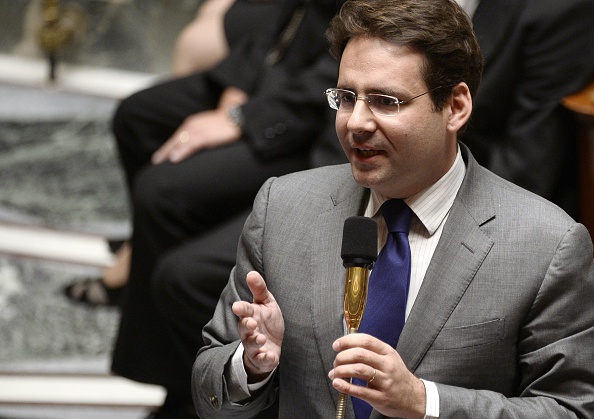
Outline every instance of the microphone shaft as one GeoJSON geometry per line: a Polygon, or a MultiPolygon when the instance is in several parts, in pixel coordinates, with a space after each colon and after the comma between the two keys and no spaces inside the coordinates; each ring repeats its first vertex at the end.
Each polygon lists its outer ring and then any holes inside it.
{"type": "Polygon", "coordinates": [[[347,324],[349,334],[357,332],[362,319],[366,304],[370,271],[368,267],[353,266],[346,269],[346,275],[344,299],[344,313],[347,324]]]}
{"type": "MultiPolygon", "coordinates": [[[[347,324],[349,334],[357,332],[362,319],[366,304],[370,271],[369,266],[351,266],[346,269],[347,272],[346,277],[344,299],[344,313],[347,324]]],[[[344,419],[346,410],[347,396],[345,393],[339,393],[339,398],[336,411],[336,419],[344,419]]]]}

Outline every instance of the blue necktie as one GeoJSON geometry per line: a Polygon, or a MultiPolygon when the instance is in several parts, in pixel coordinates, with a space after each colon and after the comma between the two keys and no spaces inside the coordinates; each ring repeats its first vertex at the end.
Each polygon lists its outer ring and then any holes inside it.
{"type": "MultiPolygon", "coordinates": [[[[380,209],[389,232],[386,243],[380,253],[370,276],[367,301],[365,311],[358,332],[372,335],[395,348],[404,325],[406,306],[409,288],[411,264],[411,257],[408,236],[412,212],[403,200],[393,199],[385,202],[380,209]]],[[[356,419],[368,419],[372,409],[368,403],[356,398],[352,398],[356,419]]],[[[366,385],[365,381],[353,378],[353,383],[360,385],[366,385]]]]}

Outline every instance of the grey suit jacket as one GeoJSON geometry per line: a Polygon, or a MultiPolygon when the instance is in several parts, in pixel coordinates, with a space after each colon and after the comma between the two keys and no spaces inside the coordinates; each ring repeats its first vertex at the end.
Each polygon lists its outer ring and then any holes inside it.
{"type": "MultiPolygon", "coordinates": [[[[556,206],[500,178],[480,166],[463,145],[467,171],[419,293],[403,331],[397,349],[409,369],[422,378],[438,383],[441,417],[448,418],[495,418],[594,417],[594,272],[592,242],[584,226],[575,222],[556,206]]],[[[343,222],[349,216],[362,214],[368,192],[353,181],[348,164],[303,172],[268,181],[258,195],[240,240],[237,263],[211,322],[203,330],[206,346],[200,351],[193,369],[193,394],[201,418],[249,418],[279,396],[279,418],[333,418],[338,395],[327,376],[335,356],[330,344],[343,334],[343,300],[345,273],[340,256],[343,222]],[[286,328],[280,363],[273,380],[245,406],[230,404],[223,372],[237,346],[237,319],[229,308],[238,299],[252,300],[244,280],[249,270],[259,270],[282,309],[286,328]]],[[[354,417],[349,402],[347,418],[354,417]]],[[[374,411],[371,418],[382,417],[374,411]]]]}

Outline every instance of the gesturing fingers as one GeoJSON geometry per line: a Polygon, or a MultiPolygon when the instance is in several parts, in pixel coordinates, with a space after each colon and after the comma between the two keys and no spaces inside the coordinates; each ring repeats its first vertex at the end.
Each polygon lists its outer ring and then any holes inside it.
{"type": "Polygon", "coordinates": [[[239,317],[238,332],[244,347],[244,365],[249,377],[258,377],[271,371],[278,365],[284,331],[284,323],[281,310],[262,277],[259,273],[253,271],[247,274],[246,280],[254,302],[238,301],[233,304],[232,311],[239,317]]]}
{"type": "Polygon", "coordinates": [[[250,303],[243,301],[236,301],[232,306],[232,310],[234,314],[238,316],[240,318],[244,318],[253,316],[254,312],[254,310],[250,303]]]}
{"type": "Polygon", "coordinates": [[[272,298],[267,288],[266,283],[262,277],[257,271],[252,271],[247,274],[246,280],[249,288],[253,296],[253,302],[256,303],[267,304],[265,303],[271,302],[272,298]]]}

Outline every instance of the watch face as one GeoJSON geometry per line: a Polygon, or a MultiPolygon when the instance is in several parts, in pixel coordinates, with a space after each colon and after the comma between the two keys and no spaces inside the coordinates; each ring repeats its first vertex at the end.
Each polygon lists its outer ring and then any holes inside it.
{"type": "Polygon", "coordinates": [[[242,128],[244,121],[243,113],[240,106],[234,106],[228,109],[228,115],[231,121],[236,125],[242,128]]]}

